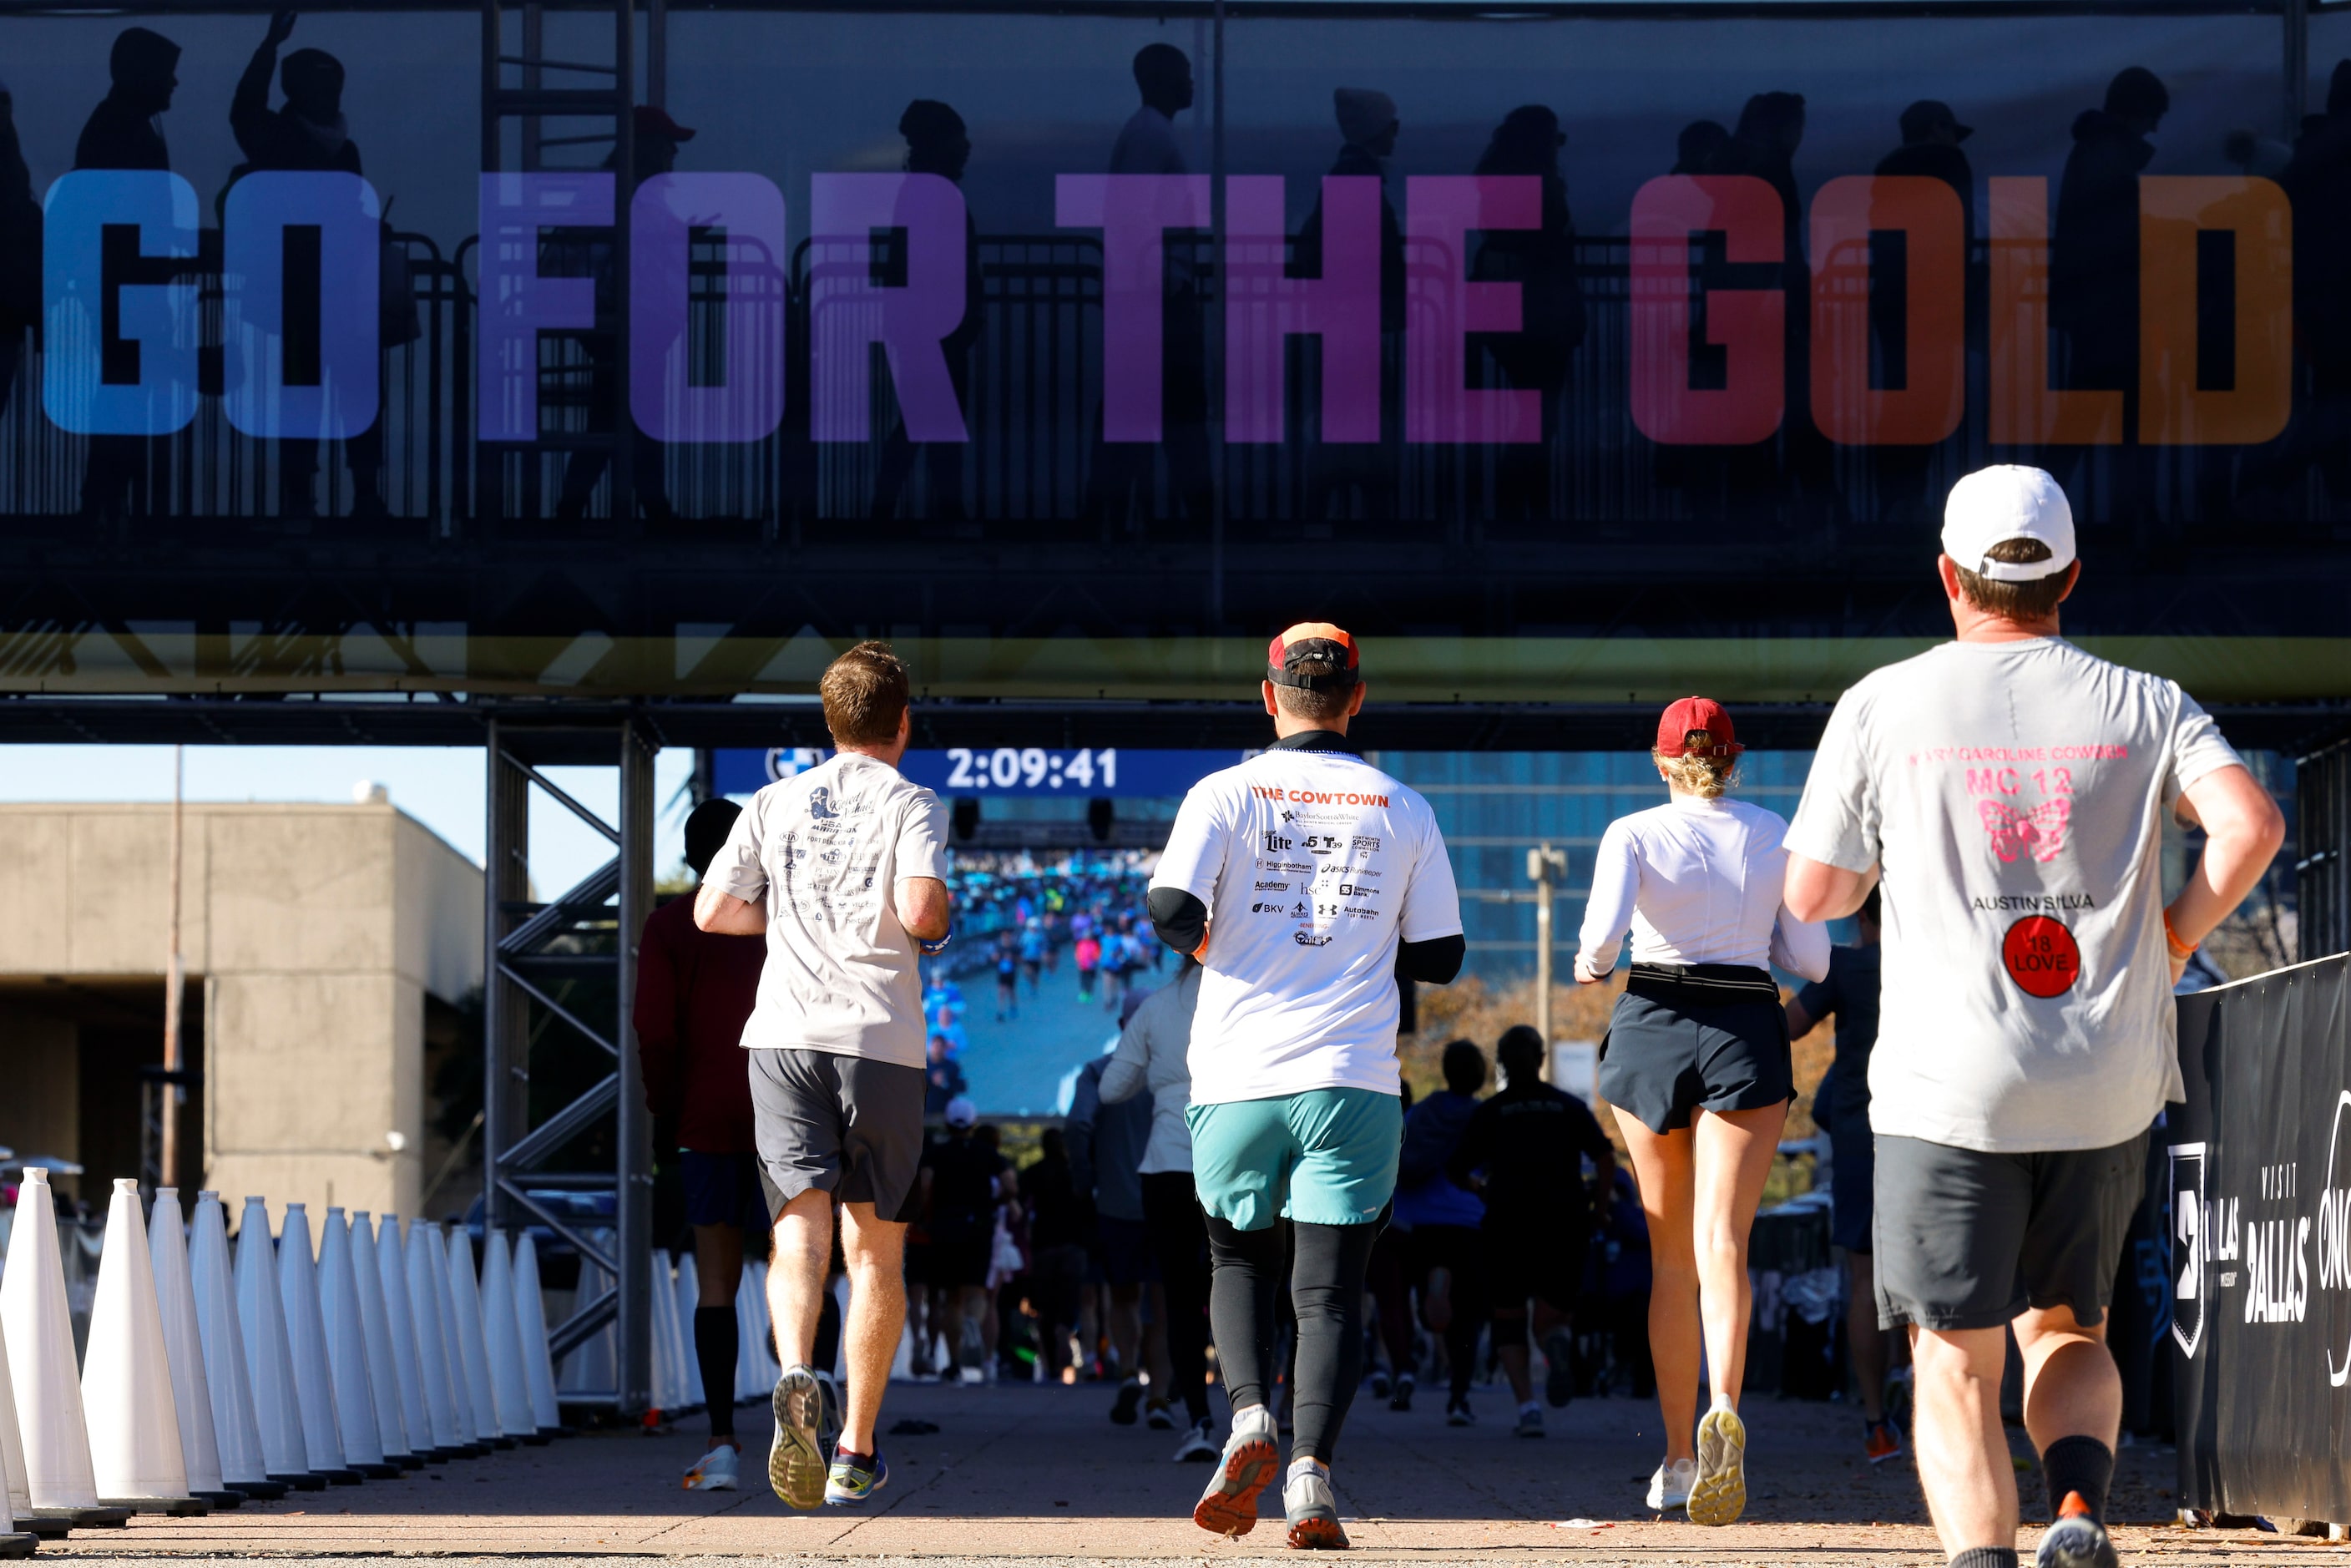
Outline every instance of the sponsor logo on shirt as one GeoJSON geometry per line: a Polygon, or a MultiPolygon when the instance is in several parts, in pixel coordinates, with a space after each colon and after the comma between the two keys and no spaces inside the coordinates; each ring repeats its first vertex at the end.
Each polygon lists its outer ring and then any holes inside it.
{"type": "Polygon", "coordinates": [[[1316,933],[1304,929],[1293,931],[1293,940],[1301,946],[1317,947],[1328,945],[1333,937],[1330,933],[1316,933]]]}
{"type": "Polygon", "coordinates": [[[1352,840],[1351,849],[1354,852],[1376,852],[1381,847],[1382,840],[1376,837],[1354,836],[1352,840]]]}
{"type": "Polygon", "coordinates": [[[1262,835],[1264,852],[1270,855],[1287,852],[1295,847],[1291,840],[1279,832],[1269,831],[1262,835]]]}
{"type": "Polygon", "coordinates": [[[1342,882],[1338,886],[1338,892],[1343,897],[1355,897],[1369,898],[1377,897],[1379,889],[1361,886],[1352,883],[1342,882]]]}
{"type": "Polygon", "coordinates": [[[1341,842],[1340,835],[1332,834],[1310,834],[1305,837],[1303,847],[1311,853],[1318,855],[1328,855],[1337,852],[1341,842]]]}
{"type": "Polygon", "coordinates": [[[1277,880],[1259,880],[1254,884],[1253,891],[1259,892],[1274,891],[1280,892],[1290,891],[1288,881],[1277,880]]]}
{"type": "Polygon", "coordinates": [[[1315,871],[1316,867],[1311,862],[1266,862],[1261,863],[1263,869],[1273,872],[1286,873],[1307,873],[1315,871]]]}
{"type": "Polygon", "coordinates": [[[1311,916],[1311,911],[1306,903],[1300,901],[1292,906],[1290,913],[1294,917],[1305,918],[1311,916]]]}
{"type": "Polygon", "coordinates": [[[2001,961],[2012,981],[2028,995],[2043,999],[2058,997],[2071,989],[2080,977],[2082,959],[2078,944],[2066,925],[2045,915],[2031,915],[2012,924],[2003,937],[2001,961]]]}
{"type": "Polygon", "coordinates": [[[1251,904],[1251,913],[1268,913],[1279,915],[1283,912],[1278,901],[1269,903],[1261,901],[1251,904]]]}
{"type": "Polygon", "coordinates": [[[818,787],[811,790],[809,799],[810,816],[813,819],[821,820],[836,818],[839,814],[831,806],[829,787],[818,787]]]}
{"type": "Polygon", "coordinates": [[[1374,908],[1353,905],[1347,905],[1343,907],[1343,914],[1360,918],[1378,918],[1380,912],[1374,908]]]}

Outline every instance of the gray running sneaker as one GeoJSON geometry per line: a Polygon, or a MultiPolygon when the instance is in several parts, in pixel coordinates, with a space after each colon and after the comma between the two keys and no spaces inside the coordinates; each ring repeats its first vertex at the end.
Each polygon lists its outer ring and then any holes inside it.
{"type": "Polygon", "coordinates": [[[2069,1492],[2064,1500],[2058,1520],[2045,1531],[2036,1549],[2035,1568],[2118,1568],[2118,1556],[2110,1539],[2078,1492],[2069,1492]]]}
{"type": "Polygon", "coordinates": [[[1259,1405],[1235,1413],[1232,1430],[1219,1456],[1215,1474],[1194,1510],[1193,1518],[1201,1528],[1231,1538],[1249,1533],[1258,1521],[1258,1497],[1278,1474],[1280,1460],[1272,1415],[1259,1405]]]}
{"type": "Polygon", "coordinates": [[[823,1419],[823,1392],[817,1375],[807,1366],[795,1366],[781,1375],[770,1397],[775,1427],[768,1463],[768,1481],[778,1499],[796,1510],[812,1511],[823,1505],[828,1478],[828,1461],[821,1447],[820,1431],[823,1419]]]}
{"type": "Polygon", "coordinates": [[[1294,1550],[1349,1550],[1351,1545],[1337,1515],[1334,1493],[1327,1472],[1315,1466],[1293,1470],[1286,1479],[1284,1490],[1288,1544],[1294,1550]]]}
{"type": "Polygon", "coordinates": [[[1520,1408],[1513,1434],[1520,1438],[1543,1438],[1546,1435],[1544,1416],[1540,1407],[1531,1403],[1520,1408]]]}

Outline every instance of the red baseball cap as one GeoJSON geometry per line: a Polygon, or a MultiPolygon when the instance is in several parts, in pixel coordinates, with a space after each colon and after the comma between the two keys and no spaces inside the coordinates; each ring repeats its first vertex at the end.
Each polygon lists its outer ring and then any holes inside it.
{"type": "Polygon", "coordinates": [[[1360,682],[1359,651],[1350,633],[1329,622],[1301,622],[1272,638],[1269,649],[1267,680],[1276,685],[1324,692],[1347,690],[1360,682]],[[1310,661],[1332,666],[1326,671],[1304,672],[1298,666],[1310,661]]]}
{"type": "Polygon", "coordinates": [[[1717,701],[1700,695],[1679,699],[1667,707],[1660,718],[1655,748],[1659,755],[1672,757],[1688,755],[1736,757],[1745,748],[1736,741],[1731,716],[1717,701]],[[1694,746],[1692,737],[1701,737],[1694,746]]]}

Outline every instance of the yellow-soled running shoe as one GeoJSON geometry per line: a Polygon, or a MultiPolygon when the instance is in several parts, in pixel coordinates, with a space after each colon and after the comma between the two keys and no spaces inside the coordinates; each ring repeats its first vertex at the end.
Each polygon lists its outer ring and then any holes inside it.
{"type": "Polygon", "coordinates": [[[1734,1410],[1719,1407],[1709,1410],[1698,1426],[1697,1437],[1697,1479],[1689,1493],[1687,1516],[1695,1523],[1719,1527],[1735,1522],[1742,1514],[1747,1497],[1744,1467],[1745,1428],[1734,1410]]]}

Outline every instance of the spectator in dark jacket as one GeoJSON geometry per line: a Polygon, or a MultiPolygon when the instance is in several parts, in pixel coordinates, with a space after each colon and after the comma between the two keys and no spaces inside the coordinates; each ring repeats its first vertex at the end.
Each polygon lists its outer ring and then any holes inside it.
{"type": "MultiPolygon", "coordinates": [[[[233,132],[247,161],[236,174],[257,171],[363,172],[360,149],[350,136],[341,108],[346,69],[332,54],[307,47],[286,56],[280,77],[287,102],[275,111],[267,107],[268,87],[280,47],[296,26],[296,12],[277,12],[235,90],[228,116],[233,132]]],[[[381,418],[344,439],[345,460],[352,486],[354,517],[377,517],[386,514],[380,490],[382,451],[381,418]]],[[[318,442],[289,436],[280,441],[280,516],[308,520],[319,514],[315,487],[319,465],[318,442]]]]}
{"type": "Polygon", "coordinates": [[[2061,180],[2051,241],[2051,319],[2071,349],[2070,384],[2075,387],[2121,390],[2135,406],[2137,375],[2139,249],[2138,177],[2155,154],[2148,140],[2168,110],[2168,92],[2150,70],[2133,66],[2112,78],[2102,108],[2085,111],[2074,121],[2073,143],[2061,180]]]}
{"type": "MultiPolygon", "coordinates": [[[[180,46],[147,28],[132,26],[117,36],[110,57],[110,90],[91,113],[76,144],[76,170],[168,171],[169,152],[159,121],[173,99],[180,46]]],[[[88,444],[81,504],[83,517],[120,520],[144,507],[152,453],[150,438],[141,434],[91,435],[88,444]]],[[[147,264],[136,267],[120,281],[143,284],[168,282],[180,273],[178,263],[147,264]]]]}
{"type": "MultiPolygon", "coordinates": [[[[738,1448],[731,1397],[738,1344],[735,1308],[747,1239],[765,1234],[777,1207],[763,1190],[742,1031],[754,1007],[765,955],[763,938],[707,934],[695,925],[691,896],[663,904],[643,927],[632,1017],[649,1108],[664,1129],[674,1124],[695,1252],[698,1294],[694,1323],[695,1352],[707,1400],[713,1447],[686,1474],[687,1489],[733,1490],[738,1448]]],[[[698,881],[725,843],[741,808],[716,798],[695,808],[685,824],[685,859],[698,881]]]]}
{"type": "Polygon", "coordinates": [[[1576,240],[1559,160],[1566,139],[1555,112],[1541,105],[1514,109],[1497,128],[1475,171],[1481,175],[1534,176],[1541,181],[1541,217],[1538,228],[1485,231],[1471,275],[1480,281],[1516,283],[1520,289],[1521,330],[1490,340],[1490,350],[1510,386],[1541,393],[1540,441],[1516,440],[1499,448],[1497,516],[1505,518],[1546,518],[1555,515],[1550,455],[1560,433],[1570,361],[1586,333],[1585,307],[1576,268],[1576,240]]]}

